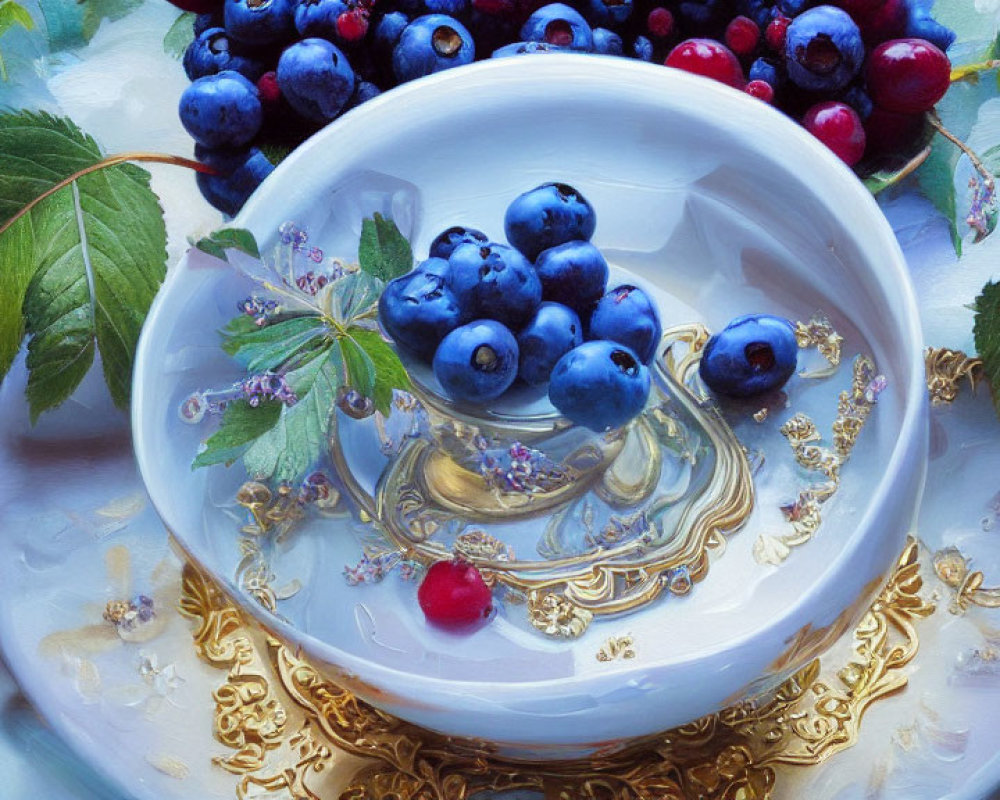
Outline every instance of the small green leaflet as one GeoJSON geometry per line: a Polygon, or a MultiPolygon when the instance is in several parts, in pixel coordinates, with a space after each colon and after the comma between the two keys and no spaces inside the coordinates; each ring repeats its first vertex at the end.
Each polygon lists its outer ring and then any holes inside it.
{"type": "Polygon", "coordinates": [[[408,272],[413,266],[413,254],[409,243],[392,220],[375,213],[373,217],[363,220],[359,249],[359,263],[362,270],[385,283],[408,272]]]}
{"type": "Polygon", "coordinates": [[[995,406],[1000,414],[1000,282],[990,282],[984,286],[982,292],[975,302],[974,339],[977,352],[983,361],[984,373],[990,386],[995,406]]]}
{"type": "Polygon", "coordinates": [[[29,372],[27,394],[32,421],[70,396],[91,366],[99,350],[109,391],[117,407],[127,408],[135,346],[147,310],[165,274],[166,233],[159,201],[149,188],[149,173],[131,164],[118,164],[86,174],[78,174],[100,163],[102,155],[95,142],[67,119],[21,111],[0,116],[0,221],[7,222],[29,201],[69,177],[78,176],[72,183],[41,202],[3,234],[0,244],[0,260],[16,256],[20,269],[12,279],[0,281],[0,306],[22,312],[24,328],[14,323],[0,325],[0,380],[9,365],[6,355],[20,346],[22,330],[31,335],[27,360],[29,372]]]}
{"type": "Polygon", "coordinates": [[[197,16],[192,12],[183,12],[178,16],[165,35],[163,41],[164,52],[178,59],[182,58],[187,48],[194,39],[193,22],[197,16]]]}
{"type": "Polygon", "coordinates": [[[244,253],[254,258],[260,258],[260,252],[254,236],[249,230],[238,228],[222,228],[213,232],[194,243],[195,248],[221,260],[226,260],[226,249],[234,249],[244,253]]]}
{"type": "Polygon", "coordinates": [[[410,387],[410,379],[395,350],[375,331],[354,326],[347,330],[348,336],[340,339],[340,343],[351,386],[364,395],[371,398],[379,412],[386,416],[390,413],[394,388],[406,392],[410,387]],[[354,379],[359,374],[359,383],[354,379]]]}
{"type": "Polygon", "coordinates": [[[329,343],[329,330],[319,316],[299,316],[258,327],[245,315],[231,322],[223,332],[225,337],[223,348],[226,353],[232,356],[251,373],[277,370],[292,359],[301,361],[304,357],[329,343]],[[247,328],[244,319],[251,321],[252,329],[240,330],[247,328]]]}
{"type": "Polygon", "coordinates": [[[50,52],[54,53],[83,46],[95,35],[103,20],[117,20],[132,12],[142,4],[141,0],[54,0],[39,0],[39,5],[46,24],[50,52]]]}
{"type": "MultiPolygon", "coordinates": [[[[19,26],[26,30],[32,30],[34,26],[34,21],[27,10],[13,0],[0,0],[0,37],[15,26],[19,26]]],[[[4,60],[0,54],[0,80],[6,81],[8,77],[4,60]]]]}
{"type": "Polygon", "coordinates": [[[253,441],[260,437],[277,424],[282,408],[282,403],[273,400],[264,402],[253,408],[246,400],[230,403],[225,410],[219,430],[205,442],[205,446],[192,463],[192,469],[220,463],[224,463],[228,466],[235,462],[253,441]]]}

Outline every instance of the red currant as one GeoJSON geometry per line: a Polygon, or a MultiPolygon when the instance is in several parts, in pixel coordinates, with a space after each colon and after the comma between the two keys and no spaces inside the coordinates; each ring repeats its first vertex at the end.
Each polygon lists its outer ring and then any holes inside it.
{"type": "Polygon", "coordinates": [[[738,56],[749,56],[755,51],[760,39],[760,28],[753,20],[741,15],[733,18],[729,23],[724,34],[725,44],[738,56]]]}
{"type": "Polygon", "coordinates": [[[767,82],[763,80],[752,80],[747,83],[745,89],[746,93],[763,101],[769,104],[773,102],[775,92],[773,87],[767,82]]]}
{"type": "Polygon", "coordinates": [[[717,80],[735,88],[744,88],[744,77],[739,61],[731,50],[719,42],[711,39],[693,38],[684,41],[674,47],[664,62],[666,66],[677,68],[717,80]]]}
{"type": "Polygon", "coordinates": [[[945,93],[949,87],[951,66],[948,57],[937,47],[924,39],[908,38],[884,42],[870,54],[866,70],[866,79],[869,95],[876,106],[888,111],[905,114],[915,114],[930,110],[945,93]]]}
{"type": "Polygon", "coordinates": [[[825,101],[816,104],[807,110],[802,122],[803,126],[831,150],[849,166],[854,166],[862,157],[865,151],[866,141],[865,131],[860,117],[851,107],[843,103],[834,101],[825,101]]]}
{"type": "Polygon", "coordinates": [[[778,14],[772,20],[765,29],[764,37],[767,45],[772,51],[783,54],[785,49],[785,43],[787,30],[791,22],[790,18],[784,15],[778,14]]]}
{"type": "Polygon", "coordinates": [[[336,25],[337,34],[346,42],[354,42],[359,41],[364,37],[367,32],[369,24],[368,13],[360,9],[353,9],[342,13],[337,17],[335,25],[336,25]]]}
{"type": "Polygon", "coordinates": [[[440,561],[433,564],[428,570],[418,590],[418,602],[428,622],[443,628],[458,630],[468,628],[489,618],[492,611],[492,595],[478,569],[466,561],[456,559],[449,561],[440,561]]]}
{"type": "Polygon", "coordinates": [[[265,107],[272,106],[280,100],[281,96],[281,92],[277,81],[276,72],[270,71],[263,74],[257,81],[257,89],[261,102],[265,107]]]}
{"type": "Polygon", "coordinates": [[[647,18],[647,28],[650,34],[658,38],[666,38],[673,32],[674,26],[674,18],[672,13],[666,7],[656,7],[651,10],[647,18]]]}
{"type": "Polygon", "coordinates": [[[906,0],[887,0],[869,15],[856,19],[866,46],[870,48],[881,42],[904,35],[909,13],[906,0]]]}

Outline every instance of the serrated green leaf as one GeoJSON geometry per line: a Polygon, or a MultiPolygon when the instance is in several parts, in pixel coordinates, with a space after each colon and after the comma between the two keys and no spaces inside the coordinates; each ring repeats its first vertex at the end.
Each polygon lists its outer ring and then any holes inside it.
{"type": "Polygon", "coordinates": [[[977,353],[983,361],[984,374],[990,386],[995,407],[1000,414],[1000,282],[990,282],[984,286],[981,293],[976,300],[973,333],[977,353]]]}
{"type": "Polygon", "coordinates": [[[252,444],[244,456],[244,465],[249,475],[255,479],[294,482],[299,482],[321,458],[326,451],[331,419],[338,387],[341,383],[340,373],[339,348],[330,348],[329,357],[315,359],[297,371],[288,373],[285,377],[299,399],[294,405],[283,407],[278,423],[252,444]]]}
{"type": "Polygon", "coordinates": [[[346,331],[371,361],[374,372],[374,381],[373,392],[370,396],[379,412],[386,416],[390,414],[394,388],[406,392],[410,387],[410,381],[407,373],[395,350],[385,341],[377,331],[354,327],[346,331]]]}
{"type": "Polygon", "coordinates": [[[178,16],[165,35],[163,41],[164,52],[178,59],[182,58],[187,48],[195,40],[193,25],[196,15],[192,12],[183,12],[178,16]]]}
{"type": "Polygon", "coordinates": [[[238,228],[223,228],[215,231],[195,242],[194,246],[198,249],[221,260],[226,260],[226,249],[234,249],[244,253],[254,258],[260,258],[260,252],[254,236],[249,230],[238,228]]]}
{"type": "Polygon", "coordinates": [[[228,466],[237,460],[250,444],[275,426],[278,422],[283,404],[277,401],[264,401],[254,408],[245,400],[229,403],[224,413],[218,430],[206,440],[204,449],[197,455],[192,464],[192,469],[223,463],[228,466]]]}
{"type": "Polygon", "coordinates": [[[101,161],[102,155],[95,141],[76,126],[70,119],[53,116],[43,112],[20,111],[0,116],[0,224],[7,222],[31,199],[39,196],[72,174],[92,166],[101,161]]]}
{"type": "Polygon", "coordinates": [[[374,399],[374,393],[376,376],[374,362],[360,345],[350,335],[338,339],[346,371],[346,384],[366,397],[374,399]]]}
{"type": "MultiPolygon", "coordinates": [[[[27,394],[32,419],[61,403],[72,393],[93,362],[95,347],[100,351],[105,378],[113,400],[120,408],[127,406],[135,346],[143,319],[166,270],[166,233],[159,202],[149,187],[149,173],[133,165],[121,164],[80,176],[74,183],[46,199],[31,211],[37,268],[26,291],[23,307],[27,332],[33,336],[28,349],[29,376],[27,394]]],[[[0,116],[0,163],[5,164],[0,180],[0,214],[6,221],[26,202],[68,177],[102,160],[96,144],[69,120],[25,112],[0,116]]]]}
{"type": "Polygon", "coordinates": [[[949,226],[950,235],[956,254],[961,255],[962,241],[956,218],[957,205],[954,178],[955,170],[961,151],[941,136],[936,136],[931,145],[931,152],[916,174],[922,191],[945,218],[949,226]]]}
{"type": "Polygon", "coordinates": [[[277,369],[294,356],[304,356],[328,343],[325,324],[318,316],[302,316],[276,322],[244,332],[228,335],[223,344],[224,351],[235,358],[252,373],[277,369]]]}
{"type": "Polygon", "coordinates": [[[0,237],[0,308],[5,309],[0,315],[0,381],[2,381],[19,349],[25,333],[22,307],[27,289],[36,267],[34,248],[34,230],[30,213],[19,220],[0,237]]]}
{"type": "Polygon", "coordinates": [[[382,281],[364,272],[356,272],[347,275],[327,285],[322,303],[329,306],[329,314],[340,324],[345,327],[349,326],[360,317],[371,314],[377,303],[384,288],[382,281]]]}
{"type": "Polygon", "coordinates": [[[382,281],[387,282],[408,272],[413,267],[413,254],[409,243],[392,220],[375,213],[373,217],[363,220],[359,249],[359,263],[362,270],[382,281]]]}

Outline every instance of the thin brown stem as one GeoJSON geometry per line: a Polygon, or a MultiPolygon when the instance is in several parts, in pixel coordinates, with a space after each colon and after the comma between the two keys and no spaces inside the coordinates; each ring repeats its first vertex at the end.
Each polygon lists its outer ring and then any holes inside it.
{"type": "Polygon", "coordinates": [[[128,162],[153,162],[185,167],[200,172],[208,174],[216,174],[216,170],[206,165],[194,160],[172,155],[140,152],[129,152],[111,156],[76,172],[54,185],[23,207],[0,227],[0,236],[4,233],[15,223],[41,202],[85,175],[113,166],[128,162]]]}
{"type": "Polygon", "coordinates": [[[976,153],[944,126],[936,110],[932,110],[927,113],[931,125],[936,131],[965,154],[974,168],[982,177],[984,186],[991,191],[994,187],[994,177],[982,162],[976,153]]]}

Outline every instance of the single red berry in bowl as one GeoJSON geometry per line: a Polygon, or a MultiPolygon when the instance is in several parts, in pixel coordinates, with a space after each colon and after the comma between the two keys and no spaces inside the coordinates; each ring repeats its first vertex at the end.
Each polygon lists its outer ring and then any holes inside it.
{"type": "Polygon", "coordinates": [[[751,80],[747,83],[745,89],[746,93],[763,101],[769,104],[773,103],[775,91],[771,84],[763,80],[751,80]]]}
{"type": "Polygon", "coordinates": [[[888,111],[904,114],[917,114],[930,110],[944,95],[949,87],[951,66],[948,57],[938,48],[926,40],[915,38],[905,38],[887,41],[880,45],[870,54],[865,75],[869,95],[876,106],[888,111]]]}
{"type": "Polygon", "coordinates": [[[344,42],[357,42],[364,38],[368,30],[369,24],[368,12],[363,9],[358,8],[341,13],[337,18],[335,24],[337,33],[344,42]]]}
{"type": "Polygon", "coordinates": [[[684,41],[674,47],[664,62],[666,66],[673,67],[714,79],[738,89],[742,89],[745,83],[742,69],[738,60],[730,49],[718,41],[704,38],[693,38],[684,41]]]}
{"type": "Polygon", "coordinates": [[[784,54],[787,30],[791,22],[790,18],[781,14],[777,14],[767,26],[764,33],[765,42],[772,51],[784,54]]]}
{"type": "Polygon", "coordinates": [[[433,564],[428,570],[418,590],[418,602],[428,622],[442,628],[459,631],[470,628],[488,619],[492,611],[492,594],[478,569],[473,565],[460,559],[440,561],[433,564]]]}
{"type": "Polygon", "coordinates": [[[276,105],[281,98],[281,92],[277,80],[276,72],[270,71],[263,74],[257,81],[257,89],[262,105],[266,108],[276,105]]]}
{"type": "Polygon", "coordinates": [[[650,35],[660,38],[665,38],[671,35],[674,30],[674,17],[670,10],[661,6],[652,9],[649,13],[647,19],[647,29],[650,35]]]}
{"type": "Polygon", "coordinates": [[[725,44],[738,56],[750,56],[756,49],[760,39],[760,28],[754,21],[745,16],[740,15],[733,18],[728,24],[724,34],[725,44]]]}
{"type": "Polygon", "coordinates": [[[834,101],[825,101],[816,104],[808,109],[802,120],[802,125],[848,165],[853,167],[864,155],[866,143],[865,131],[860,117],[851,107],[843,103],[834,101]]]}

